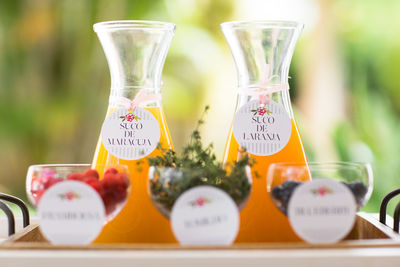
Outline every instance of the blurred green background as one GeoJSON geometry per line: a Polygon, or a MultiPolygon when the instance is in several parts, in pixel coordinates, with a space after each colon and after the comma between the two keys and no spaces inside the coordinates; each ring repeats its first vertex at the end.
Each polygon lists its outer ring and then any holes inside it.
{"type": "Polygon", "coordinates": [[[400,25],[399,17],[400,1],[339,0],[335,1],[287,0],[276,1],[260,0],[174,0],[168,1],[98,0],[88,1],[48,0],[0,0],[0,191],[10,193],[26,199],[24,189],[26,171],[29,165],[40,163],[85,163],[91,160],[107,107],[110,81],[106,59],[92,27],[94,23],[107,20],[133,19],[169,21],[177,24],[177,30],[167,57],[163,75],[163,102],[174,145],[178,150],[186,140],[204,106],[208,104],[212,107],[202,132],[207,142],[214,142],[217,152],[221,157],[234,109],[236,93],[236,74],[233,59],[218,25],[224,21],[248,19],[302,20],[306,25],[295,52],[291,67],[291,95],[296,115],[309,160],[325,160],[366,161],[372,163],[375,176],[374,194],[364,211],[377,212],[380,199],[390,190],[400,186],[400,137],[400,91],[398,77],[400,73],[400,25]]]}

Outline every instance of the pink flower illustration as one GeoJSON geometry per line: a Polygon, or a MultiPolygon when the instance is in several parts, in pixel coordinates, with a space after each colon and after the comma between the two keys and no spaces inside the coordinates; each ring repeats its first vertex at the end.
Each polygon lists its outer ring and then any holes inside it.
{"type": "Polygon", "coordinates": [[[202,197],[200,197],[196,199],[196,204],[199,206],[203,206],[205,203],[205,199],[202,197]]]}
{"type": "Polygon", "coordinates": [[[203,206],[208,203],[211,203],[211,200],[207,198],[201,196],[199,197],[193,201],[192,200],[189,204],[192,206],[202,207],[203,206]]]}
{"type": "Polygon", "coordinates": [[[118,118],[122,119],[122,121],[123,123],[126,119],[128,122],[132,122],[133,120],[137,121],[142,119],[141,118],[135,115],[134,115],[132,110],[129,110],[127,114],[125,116],[121,116],[118,118]]]}
{"type": "Polygon", "coordinates": [[[316,189],[313,189],[311,190],[312,194],[321,196],[322,197],[328,194],[332,194],[333,192],[333,190],[325,186],[321,186],[316,189]]]}
{"type": "Polygon", "coordinates": [[[133,113],[129,113],[125,115],[126,120],[130,122],[131,122],[135,119],[135,115],[133,113]]]}
{"type": "Polygon", "coordinates": [[[258,114],[262,116],[266,113],[266,109],[264,107],[261,107],[257,108],[257,110],[258,114]]]}
{"type": "Polygon", "coordinates": [[[250,111],[254,114],[252,115],[257,115],[264,116],[265,114],[270,115],[272,112],[266,108],[264,107],[266,106],[263,105],[259,106],[256,110],[252,110],[250,111]]]}
{"type": "Polygon", "coordinates": [[[72,191],[69,191],[63,194],[59,194],[59,196],[62,200],[73,201],[71,200],[82,198],[78,194],[72,191]]]}

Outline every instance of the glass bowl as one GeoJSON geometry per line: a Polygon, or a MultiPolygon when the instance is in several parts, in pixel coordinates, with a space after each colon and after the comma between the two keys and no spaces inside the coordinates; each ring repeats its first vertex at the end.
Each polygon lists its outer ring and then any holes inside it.
{"type": "Polygon", "coordinates": [[[28,169],[26,181],[26,190],[29,201],[36,208],[43,194],[54,185],[66,181],[76,181],[85,183],[94,189],[100,196],[104,203],[106,218],[106,223],[115,217],[120,211],[127,201],[130,191],[130,183],[127,166],[123,165],[119,165],[97,166],[96,169],[91,169],[91,164],[48,164],[44,165],[31,165],[28,169]]]}
{"type": "Polygon", "coordinates": [[[326,163],[314,162],[308,163],[275,163],[270,165],[267,174],[267,190],[274,204],[285,214],[287,214],[287,206],[291,196],[297,186],[312,179],[317,179],[326,178],[335,180],[340,182],[347,186],[354,195],[357,206],[357,210],[361,209],[368,201],[372,193],[373,187],[373,176],[371,166],[365,163],[347,162],[330,162],[326,163]]]}
{"type": "Polygon", "coordinates": [[[223,179],[217,177],[213,179],[208,178],[203,176],[203,171],[192,169],[188,170],[184,169],[183,170],[171,167],[158,167],[152,166],[149,170],[149,193],[153,204],[166,218],[170,218],[170,213],[175,202],[182,193],[196,186],[205,185],[214,186],[226,192],[234,201],[240,210],[246,205],[251,192],[251,184],[252,184],[250,167],[246,166],[240,171],[242,175],[234,180],[229,179],[230,177],[223,179]]]}

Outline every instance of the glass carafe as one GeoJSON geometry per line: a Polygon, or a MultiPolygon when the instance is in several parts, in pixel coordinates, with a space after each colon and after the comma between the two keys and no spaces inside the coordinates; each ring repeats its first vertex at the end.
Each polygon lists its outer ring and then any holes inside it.
{"type": "Polygon", "coordinates": [[[239,234],[235,242],[277,242],[298,240],[291,228],[285,216],[275,207],[267,193],[266,176],[269,164],[279,162],[307,162],[298,128],[293,116],[289,94],[288,75],[289,67],[294,49],[303,25],[295,22],[265,21],[224,22],[221,27],[232,52],[235,61],[238,74],[238,93],[236,110],[224,153],[224,162],[231,162],[236,160],[247,153],[250,157],[255,159],[255,163],[252,167],[253,177],[252,193],[246,206],[241,212],[241,224],[239,234]]]}
{"type": "Polygon", "coordinates": [[[93,160],[93,167],[106,166],[112,166],[116,164],[123,164],[128,166],[131,180],[132,192],[125,207],[115,219],[105,226],[95,243],[158,243],[175,242],[168,220],[161,215],[152,204],[148,192],[148,164],[146,158],[159,155],[158,143],[165,148],[172,148],[171,140],[161,103],[161,97],[160,93],[162,69],[175,29],[175,25],[171,23],[144,21],[112,21],[94,24],[94,29],[99,38],[105,53],[111,74],[111,90],[108,110],[93,160]]]}

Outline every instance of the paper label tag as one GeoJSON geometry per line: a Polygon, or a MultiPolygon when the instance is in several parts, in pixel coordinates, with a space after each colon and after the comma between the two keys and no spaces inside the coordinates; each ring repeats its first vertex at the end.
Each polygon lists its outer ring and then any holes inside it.
{"type": "Polygon", "coordinates": [[[98,193],[88,185],[84,183],[75,181],[63,181],[53,186],[47,190],[41,198],[38,207],[38,213],[40,225],[40,229],[44,236],[53,244],[84,245],[90,244],[99,234],[105,222],[105,208],[102,200],[98,193]]]}
{"type": "Polygon", "coordinates": [[[222,190],[212,186],[197,186],[183,193],[176,201],[172,209],[170,219],[173,232],[178,241],[183,245],[230,245],[235,239],[238,233],[239,227],[239,211],[237,206],[230,196],[222,190]]]}
{"type": "Polygon", "coordinates": [[[298,236],[309,243],[333,243],[341,240],[350,232],[355,222],[357,208],[353,193],[342,183],[329,179],[317,179],[300,185],[296,188],[291,197],[288,204],[288,215],[291,226],[298,236]]]}
{"type": "Polygon", "coordinates": [[[245,148],[250,153],[259,156],[267,156],[275,154],[284,148],[290,139],[292,129],[291,120],[283,106],[271,100],[264,106],[260,106],[258,100],[253,100],[244,105],[236,112],[233,123],[233,134],[240,147],[245,148]]]}
{"type": "Polygon", "coordinates": [[[137,160],[145,157],[154,151],[157,146],[160,139],[160,128],[158,122],[151,112],[137,106],[134,111],[124,108],[116,110],[107,116],[102,126],[101,139],[105,147],[109,153],[118,158],[126,160],[137,160]]]}

